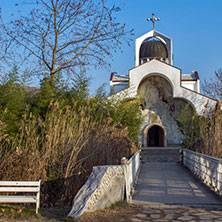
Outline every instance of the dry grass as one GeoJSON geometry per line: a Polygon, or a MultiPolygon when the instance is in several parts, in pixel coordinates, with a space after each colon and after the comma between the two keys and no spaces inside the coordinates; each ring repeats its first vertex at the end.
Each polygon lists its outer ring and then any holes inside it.
{"type": "Polygon", "coordinates": [[[141,206],[138,206],[133,204],[129,204],[125,202],[119,202],[121,203],[117,203],[117,205],[112,205],[111,207],[99,210],[92,213],[86,213],[82,215],[79,222],[118,222],[124,219],[126,219],[123,221],[132,221],[131,219],[137,214],[141,213],[141,206]]]}
{"type": "Polygon", "coordinates": [[[76,108],[74,104],[71,108],[70,106],[60,109],[58,102],[51,104],[45,118],[37,117],[33,116],[32,113],[26,113],[21,121],[21,126],[15,138],[10,138],[4,131],[4,124],[0,121],[0,166],[1,170],[0,175],[0,180],[42,180],[42,185],[41,199],[43,206],[52,206],[57,202],[62,200],[69,204],[72,202],[73,197],[86,180],[91,172],[92,166],[106,164],[119,164],[122,156],[130,157],[136,150],[135,145],[129,140],[127,128],[123,128],[110,123],[113,121],[108,118],[101,118],[99,122],[92,114],[90,106],[76,108]]]}
{"type": "Polygon", "coordinates": [[[72,218],[67,218],[67,215],[70,210],[71,209],[66,207],[60,208],[40,208],[40,210],[39,214],[35,214],[35,208],[30,206],[8,205],[0,205],[0,222],[32,222],[57,222],[55,221],[65,222],[72,221],[72,218]]]}
{"type": "MultiPolygon", "coordinates": [[[[215,107],[209,110],[208,106],[206,105],[205,109],[204,114],[203,116],[195,117],[199,119],[197,120],[199,121],[194,121],[192,122],[196,124],[198,123],[198,131],[197,137],[196,135],[194,139],[191,135],[191,148],[198,152],[199,152],[212,156],[219,158],[222,158],[222,102],[220,101],[215,107]]],[[[192,129],[196,128],[193,123],[192,129]]]]}
{"type": "MultiPolygon", "coordinates": [[[[12,222],[16,221],[21,222],[54,222],[58,221],[63,222],[76,221],[72,218],[67,218],[67,215],[71,208],[40,208],[40,211],[38,215],[35,214],[35,209],[33,208],[21,206],[5,206],[0,206],[0,222],[12,222]]],[[[141,206],[125,203],[127,202],[118,202],[110,207],[96,211],[91,213],[87,213],[83,214],[78,222],[120,222],[123,218],[127,221],[131,221],[131,220],[136,214],[141,213],[141,206]]]]}

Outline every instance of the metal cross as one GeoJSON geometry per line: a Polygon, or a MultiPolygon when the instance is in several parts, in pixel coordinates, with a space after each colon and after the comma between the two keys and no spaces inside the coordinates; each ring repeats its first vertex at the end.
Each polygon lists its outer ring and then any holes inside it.
{"type": "Polygon", "coordinates": [[[155,23],[156,21],[160,21],[160,18],[156,18],[153,12],[152,14],[152,18],[148,18],[147,21],[151,21],[153,24],[153,32],[155,28],[155,23]]]}

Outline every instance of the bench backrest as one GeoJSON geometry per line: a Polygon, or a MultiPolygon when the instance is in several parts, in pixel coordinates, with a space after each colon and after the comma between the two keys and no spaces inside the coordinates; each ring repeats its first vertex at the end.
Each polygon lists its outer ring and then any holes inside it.
{"type": "Polygon", "coordinates": [[[0,181],[0,192],[39,192],[40,190],[40,188],[41,180],[37,181],[0,181]]]}
{"type": "Polygon", "coordinates": [[[31,186],[29,187],[34,186],[40,186],[41,180],[37,181],[0,181],[0,186],[25,186],[23,187],[28,186],[28,187],[31,186]]]}

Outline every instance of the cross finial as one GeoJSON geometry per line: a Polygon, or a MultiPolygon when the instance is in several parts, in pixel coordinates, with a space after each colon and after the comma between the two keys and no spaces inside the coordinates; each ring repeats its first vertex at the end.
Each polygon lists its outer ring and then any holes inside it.
{"type": "Polygon", "coordinates": [[[156,21],[160,21],[160,18],[156,18],[153,12],[152,14],[152,18],[148,18],[147,21],[151,21],[153,24],[153,32],[155,29],[155,23],[156,21]]]}

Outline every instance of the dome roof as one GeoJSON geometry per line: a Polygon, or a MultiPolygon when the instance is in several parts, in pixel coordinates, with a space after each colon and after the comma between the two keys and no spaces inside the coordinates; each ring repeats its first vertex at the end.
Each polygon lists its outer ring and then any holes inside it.
{"type": "Polygon", "coordinates": [[[151,39],[153,40],[145,41],[143,42],[140,48],[140,59],[151,58],[164,58],[164,59],[168,58],[168,54],[167,49],[163,42],[159,41],[161,40],[157,40],[151,39]]]}

